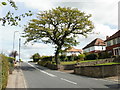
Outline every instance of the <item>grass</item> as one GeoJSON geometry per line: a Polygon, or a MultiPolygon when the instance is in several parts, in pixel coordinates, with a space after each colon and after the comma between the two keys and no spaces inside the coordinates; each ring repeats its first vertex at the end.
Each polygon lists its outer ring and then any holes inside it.
{"type": "Polygon", "coordinates": [[[120,64],[120,63],[114,62],[110,62],[110,63],[98,64],[96,64],[96,66],[103,65],[111,65],[116,64],[120,64]]]}
{"type": "Polygon", "coordinates": [[[66,65],[75,64],[77,62],[75,61],[69,61],[67,62],[61,62],[61,65],[66,65]]]}
{"type": "MultiPolygon", "coordinates": [[[[65,65],[76,64],[78,62],[76,61],[68,61],[66,62],[61,62],[61,65],[65,65]]],[[[96,60],[88,60],[80,61],[80,63],[89,62],[97,61],[100,60],[104,60],[102,59],[98,59],[96,60]]]]}
{"type": "Polygon", "coordinates": [[[81,63],[84,62],[89,62],[96,61],[98,60],[83,60],[85,61],[80,61],[81,63]]]}

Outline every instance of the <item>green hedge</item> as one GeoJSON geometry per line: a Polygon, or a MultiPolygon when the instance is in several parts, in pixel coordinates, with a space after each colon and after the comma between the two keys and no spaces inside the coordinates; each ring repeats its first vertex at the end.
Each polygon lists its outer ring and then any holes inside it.
{"type": "Polygon", "coordinates": [[[9,70],[14,68],[14,66],[13,62],[14,58],[6,57],[5,55],[1,54],[0,55],[0,75],[1,73],[0,77],[1,75],[0,79],[1,83],[0,88],[0,90],[2,89],[3,90],[6,88],[8,79],[9,70]]]}
{"type": "Polygon", "coordinates": [[[4,89],[5,89],[7,85],[8,75],[9,67],[9,63],[6,56],[2,55],[0,55],[2,64],[2,72],[1,70],[2,76],[2,81],[1,88],[4,89]]]}
{"type": "Polygon", "coordinates": [[[99,55],[96,53],[89,53],[91,54],[87,54],[85,57],[85,60],[93,60],[98,59],[99,55]]]}
{"type": "Polygon", "coordinates": [[[51,65],[51,61],[38,61],[38,64],[45,67],[48,66],[46,65],[50,63],[51,65]]]}

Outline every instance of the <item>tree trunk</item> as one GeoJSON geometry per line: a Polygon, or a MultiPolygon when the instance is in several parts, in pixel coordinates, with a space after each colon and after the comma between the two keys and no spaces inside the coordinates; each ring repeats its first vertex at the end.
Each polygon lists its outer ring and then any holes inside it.
{"type": "Polygon", "coordinates": [[[55,53],[55,60],[57,67],[58,69],[59,67],[60,62],[59,57],[60,49],[62,48],[58,47],[55,53]]]}

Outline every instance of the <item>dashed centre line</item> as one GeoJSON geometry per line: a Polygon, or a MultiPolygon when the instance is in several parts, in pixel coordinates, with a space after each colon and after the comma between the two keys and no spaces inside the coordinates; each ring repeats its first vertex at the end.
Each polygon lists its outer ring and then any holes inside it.
{"type": "Polygon", "coordinates": [[[60,79],[65,81],[76,85],[77,83],[74,82],[63,78],[60,78],[60,79]]]}
{"type": "MultiPolygon", "coordinates": [[[[52,77],[57,77],[57,76],[47,72],[39,69],[35,67],[35,66],[29,63],[28,64],[33,67],[37,70],[39,70],[39,71],[52,77]]],[[[77,85],[77,83],[63,78],[59,78],[62,80],[68,82],[72,84],[77,85]]]]}
{"type": "Polygon", "coordinates": [[[33,67],[37,70],[39,70],[39,71],[52,77],[57,77],[57,76],[47,72],[39,69],[37,68],[33,65],[29,63],[28,64],[33,67]]]}

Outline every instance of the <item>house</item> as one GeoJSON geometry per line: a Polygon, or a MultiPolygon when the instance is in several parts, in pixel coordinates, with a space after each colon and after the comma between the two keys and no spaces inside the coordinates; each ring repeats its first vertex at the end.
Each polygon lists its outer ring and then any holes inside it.
{"type": "Polygon", "coordinates": [[[83,48],[83,51],[86,52],[92,52],[93,53],[103,51],[106,49],[106,45],[104,41],[105,40],[99,39],[101,38],[97,38],[91,42],[83,48]]]}
{"type": "Polygon", "coordinates": [[[78,55],[83,53],[84,52],[80,49],[76,49],[73,47],[69,48],[66,50],[66,52],[67,56],[74,55],[78,55]]]}
{"type": "Polygon", "coordinates": [[[120,31],[119,29],[116,33],[109,37],[107,35],[105,42],[107,46],[106,45],[106,49],[109,53],[110,52],[114,55],[120,55],[120,31]]]}

